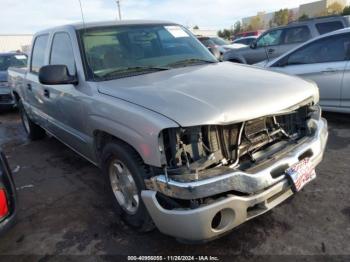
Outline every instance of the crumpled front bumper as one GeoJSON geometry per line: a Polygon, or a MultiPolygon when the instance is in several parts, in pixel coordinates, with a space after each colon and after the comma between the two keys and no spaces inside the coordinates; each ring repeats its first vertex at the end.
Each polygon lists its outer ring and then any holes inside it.
{"type": "Polygon", "coordinates": [[[310,159],[313,166],[316,167],[322,160],[328,137],[327,123],[325,119],[311,119],[309,123],[314,130],[313,136],[307,138],[277,159],[272,159],[270,164],[266,165],[255,173],[247,173],[240,171],[235,171],[231,173],[199,181],[183,183],[171,180],[167,182],[164,176],[159,176],[154,178],[153,182],[147,185],[149,190],[142,191],[142,198],[148,211],[159,230],[165,234],[181,239],[196,241],[210,240],[219,236],[250,219],[266,212],[282,202],[293,194],[289,180],[283,175],[274,178],[272,173],[279,168],[291,166],[299,162],[306,153],[310,159]],[[194,209],[180,209],[168,210],[163,208],[159,203],[156,196],[157,191],[172,197],[180,197],[182,199],[194,199],[231,191],[236,191],[247,193],[246,197],[230,194],[226,198],[218,200],[213,203],[194,209]]]}

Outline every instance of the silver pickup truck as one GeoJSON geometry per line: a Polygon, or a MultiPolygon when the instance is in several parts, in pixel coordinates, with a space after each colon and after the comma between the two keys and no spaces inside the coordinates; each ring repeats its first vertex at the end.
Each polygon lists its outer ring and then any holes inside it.
{"type": "Polygon", "coordinates": [[[67,25],[40,32],[35,35],[27,71],[9,69],[9,79],[20,108],[24,127],[30,139],[42,138],[46,132],[54,136],[102,170],[117,213],[130,225],[141,231],[151,230],[155,226],[162,232],[180,239],[192,241],[203,241],[218,237],[242,223],[264,213],[285,200],[299,190],[316,176],[314,169],[322,159],[328,137],[327,123],[321,116],[318,88],[315,84],[298,78],[243,65],[238,65],[227,62],[219,63],[210,53],[186,28],[174,23],[155,21],[124,21],[120,22],[67,25]]]}

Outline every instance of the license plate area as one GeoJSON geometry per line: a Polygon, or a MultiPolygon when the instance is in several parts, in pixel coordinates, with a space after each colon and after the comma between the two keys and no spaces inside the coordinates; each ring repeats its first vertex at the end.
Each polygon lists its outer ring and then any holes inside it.
{"type": "Polygon", "coordinates": [[[292,187],[294,192],[298,192],[307,184],[311,181],[316,178],[316,174],[315,170],[312,166],[311,162],[309,158],[306,158],[292,166],[286,170],[286,174],[289,178],[292,183],[292,187]]]}

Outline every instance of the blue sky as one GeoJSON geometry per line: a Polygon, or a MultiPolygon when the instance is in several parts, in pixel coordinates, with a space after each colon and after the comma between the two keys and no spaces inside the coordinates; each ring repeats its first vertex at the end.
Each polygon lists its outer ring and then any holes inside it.
{"type": "MultiPolygon", "coordinates": [[[[246,16],[254,15],[259,11],[273,11],[282,8],[289,8],[296,7],[302,3],[314,2],[311,0],[203,0],[121,0],[122,12],[123,19],[156,19],[169,20],[180,23],[187,26],[192,26],[197,25],[202,28],[209,29],[219,29],[231,26],[236,20],[246,16]]],[[[58,25],[81,21],[81,15],[78,0],[1,0],[0,30],[0,34],[33,33],[39,30],[58,25]]],[[[117,11],[115,0],[81,0],[83,7],[85,19],[88,21],[94,21],[111,20],[116,19],[117,11]]]]}

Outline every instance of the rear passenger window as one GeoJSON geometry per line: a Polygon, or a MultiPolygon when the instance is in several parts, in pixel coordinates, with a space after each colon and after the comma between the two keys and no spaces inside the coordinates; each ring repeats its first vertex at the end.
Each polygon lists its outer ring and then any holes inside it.
{"type": "Polygon", "coordinates": [[[285,44],[289,44],[305,42],[311,38],[311,34],[309,29],[307,26],[303,26],[301,27],[297,27],[286,29],[284,38],[284,42],[285,44]]]}
{"type": "Polygon", "coordinates": [[[343,34],[341,35],[337,35],[321,39],[307,45],[291,54],[288,59],[288,65],[293,65],[308,64],[334,62],[349,60],[350,35],[350,34],[343,34]]]}
{"type": "Polygon", "coordinates": [[[54,35],[51,52],[50,63],[50,64],[55,65],[66,65],[70,74],[75,76],[76,70],[74,56],[71,40],[68,34],[63,32],[61,33],[57,33],[54,35]]]}
{"type": "Polygon", "coordinates": [[[44,65],[45,61],[45,56],[47,48],[48,39],[48,35],[41,35],[43,36],[38,36],[35,40],[32,53],[31,65],[31,69],[30,71],[37,74],[42,66],[44,65]]]}
{"type": "Polygon", "coordinates": [[[324,34],[344,28],[343,24],[339,21],[335,21],[333,22],[318,23],[317,22],[316,27],[320,35],[324,34]]]}

